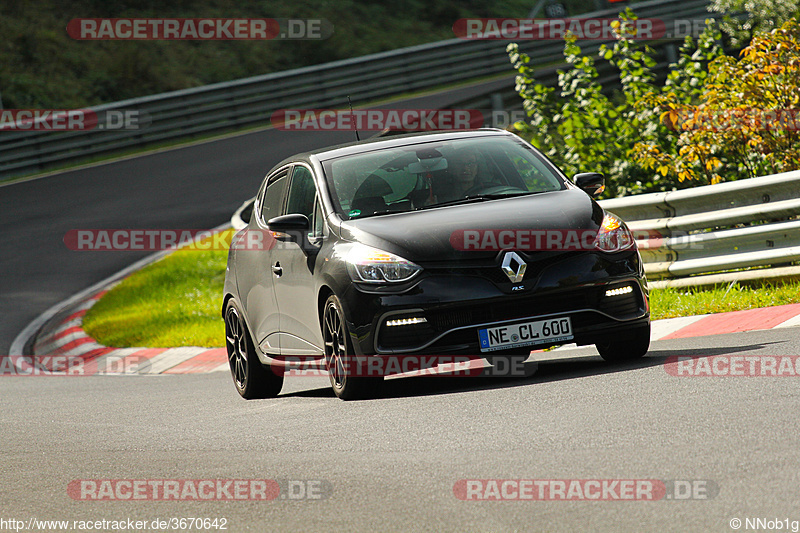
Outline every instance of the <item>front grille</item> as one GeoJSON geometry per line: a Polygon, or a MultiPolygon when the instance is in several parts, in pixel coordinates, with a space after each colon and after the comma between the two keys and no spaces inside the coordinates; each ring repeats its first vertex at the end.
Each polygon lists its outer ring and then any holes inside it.
{"type": "Polygon", "coordinates": [[[476,324],[504,321],[563,312],[567,312],[577,309],[590,308],[595,307],[596,298],[592,298],[592,293],[584,289],[579,291],[560,292],[552,295],[542,295],[520,299],[498,301],[480,307],[447,309],[428,311],[425,315],[438,333],[454,328],[476,324]]]}
{"type": "Polygon", "coordinates": [[[466,309],[464,310],[429,312],[426,315],[436,331],[444,331],[462,326],[468,324],[478,323],[484,320],[487,313],[477,309],[466,309]]]}
{"type": "MultiPolygon", "coordinates": [[[[498,285],[506,285],[511,283],[509,279],[499,266],[505,253],[500,251],[497,256],[489,260],[470,262],[465,261],[459,264],[447,263],[430,263],[423,266],[429,274],[450,276],[455,275],[480,277],[498,285]]],[[[536,278],[548,267],[563,260],[571,258],[583,252],[564,252],[560,251],[552,252],[548,251],[528,253],[516,251],[524,260],[527,266],[523,282],[536,278]]]]}

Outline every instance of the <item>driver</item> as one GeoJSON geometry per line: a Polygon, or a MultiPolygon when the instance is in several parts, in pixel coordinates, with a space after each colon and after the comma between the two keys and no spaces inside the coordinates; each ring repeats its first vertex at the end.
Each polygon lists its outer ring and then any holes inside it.
{"type": "Polygon", "coordinates": [[[457,200],[474,193],[486,186],[478,176],[478,160],[477,155],[473,150],[466,148],[461,148],[456,150],[447,158],[448,166],[446,175],[433,178],[432,188],[426,189],[428,195],[424,200],[420,199],[415,202],[421,205],[430,205],[457,200]]]}
{"type": "Polygon", "coordinates": [[[462,148],[455,151],[448,159],[448,170],[450,181],[446,196],[450,199],[455,199],[462,198],[470,194],[481,187],[481,181],[478,177],[478,162],[477,155],[473,150],[462,148]]]}

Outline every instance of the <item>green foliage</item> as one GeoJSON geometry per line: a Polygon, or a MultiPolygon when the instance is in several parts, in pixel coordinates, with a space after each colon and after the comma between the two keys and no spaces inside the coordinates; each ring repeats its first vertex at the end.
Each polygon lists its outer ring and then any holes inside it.
{"type": "Polygon", "coordinates": [[[296,0],[289,2],[274,0],[176,0],[171,2],[107,0],[73,0],[69,2],[54,0],[0,2],[0,95],[4,108],[76,108],[306,66],[440,40],[453,38],[452,25],[456,19],[470,17],[525,17],[531,6],[528,0],[499,0],[489,3],[477,0],[403,0],[383,4],[360,0],[296,0]],[[333,23],[334,33],[329,39],[321,41],[75,41],[67,35],[66,26],[73,18],[96,18],[101,17],[247,18],[252,17],[325,19],[333,23]]]}
{"type": "Polygon", "coordinates": [[[685,316],[726,312],[800,303],[800,282],[787,280],[755,282],[751,285],[741,285],[735,282],[729,284],[703,288],[695,287],[681,288],[653,289],[650,294],[651,320],[657,320],[685,316]]]}
{"type": "Polygon", "coordinates": [[[571,69],[558,72],[558,89],[546,87],[536,81],[529,56],[519,51],[518,45],[510,44],[507,49],[512,63],[517,71],[516,88],[523,99],[523,105],[530,118],[529,122],[516,124],[520,135],[542,150],[569,175],[585,172],[603,172],[607,177],[605,190],[613,196],[658,189],[662,186],[654,176],[629,162],[628,152],[635,143],[643,139],[655,138],[658,134],[658,121],[654,109],[641,108],[638,103],[645,95],[654,91],[652,69],[655,65],[652,49],[636,42],[633,23],[638,18],[628,8],[613,25],[617,39],[612,47],[601,46],[599,57],[618,68],[622,91],[614,98],[606,96],[597,80],[598,76],[594,58],[583,55],[573,35],[565,39],[564,56],[571,69]]]}
{"type": "Polygon", "coordinates": [[[742,51],[739,59],[719,54],[709,65],[699,92],[689,99],[681,86],[667,86],[658,94],[649,95],[644,100],[656,106],[664,123],[670,126],[673,133],[661,145],[651,142],[637,143],[632,152],[634,160],[663,174],[674,172],[680,181],[689,180],[702,184],[776,173],[800,168],[800,42],[800,28],[795,20],[791,20],[778,29],[756,35],[749,46],[742,51]]]}
{"type": "Polygon", "coordinates": [[[611,196],[658,191],[776,173],[800,168],[800,30],[793,19],[778,29],[756,35],[738,59],[725,55],[720,44],[723,36],[713,20],[706,20],[706,27],[696,41],[687,36],[663,86],[653,85],[654,52],[647,46],[635,42],[629,24],[637,18],[628,8],[620,17],[616,26],[617,40],[611,47],[601,46],[599,57],[617,67],[621,90],[609,98],[599,84],[594,58],[582,55],[574,37],[565,39],[564,56],[571,69],[559,72],[558,89],[545,87],[535,80],[529,57],[513,44],[508,47],[509,57],[517,72],[517,88],[529,117],[528,122],[515,124],[521,135],[543,151],[568,174],[596,171],[606,174],[607,191],[611,196]]]}
{"type": "Polygon", "coordinates": [[[713,12],[721,13],[725,16],[721,22],[721,28],[730,38],[733,45],[737,48],[744,47],[757,33],[771,30],[800,15],[800,2],[796,0],[713,0],[708,9],[713,12]]]}

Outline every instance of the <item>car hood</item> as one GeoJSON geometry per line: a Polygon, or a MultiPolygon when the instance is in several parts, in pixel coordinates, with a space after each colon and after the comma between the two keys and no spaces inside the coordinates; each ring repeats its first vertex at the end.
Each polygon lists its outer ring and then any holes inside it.
{"type": "Polygon", "coordinates": [[[492,257],[498,253],[496,249],[480,251],[462,251],[457,244],[463,242],[463,231],[468,230],[596,230],[601,226],[604,213],[601,207],[582,191],[576,188],[559,191],[422,210],[413,212],[384,215],[342,222],[340,227],[342,239],[358,242],[394,253],[412,261],[436,261],[471,258],[492,257]]]}

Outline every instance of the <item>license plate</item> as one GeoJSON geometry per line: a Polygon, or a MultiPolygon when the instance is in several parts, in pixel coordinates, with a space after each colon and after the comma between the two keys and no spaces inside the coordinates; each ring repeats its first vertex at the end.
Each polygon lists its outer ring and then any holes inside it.
{"type": "Polygon", "coordinates": [[[478,330],[481,352],[487,352],[518,347],[532,346],[540,344],[557,343],[573,339],[570,317],[550,319],[478,330]]]}

